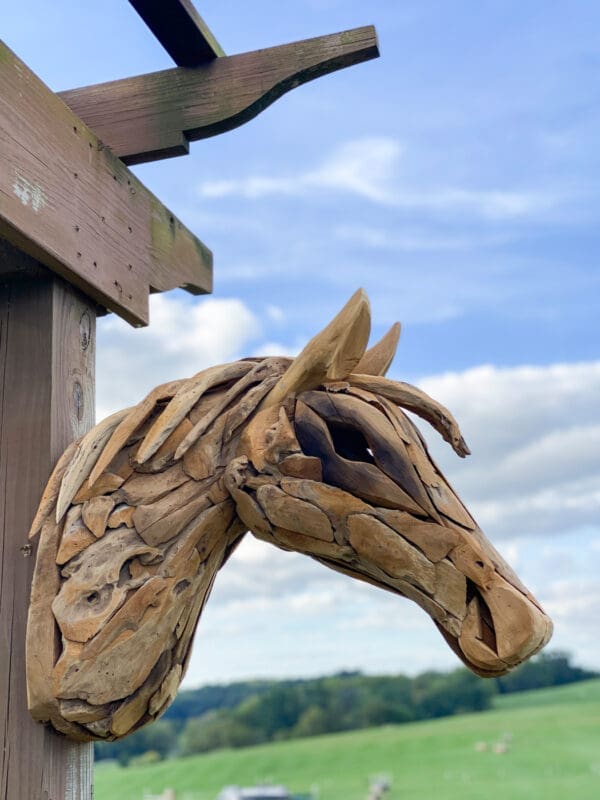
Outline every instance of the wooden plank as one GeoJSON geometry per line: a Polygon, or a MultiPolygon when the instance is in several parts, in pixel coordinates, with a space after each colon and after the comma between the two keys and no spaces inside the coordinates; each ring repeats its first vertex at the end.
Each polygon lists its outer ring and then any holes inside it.
{"type": "Polygon", "coordinates": [[[108,309],[114,311],[135,325],[148,324],[148,290],[163,291],[181,286],[194,293],[210,292],[212,284],[212,253],[190,233],[98,139],[5,45],[0,42],[0,236],[56,272],[108,309]]]}
{"type": "Polygon", "coordinates": [[[131,4],[178,66],[196,67],[226,54],[190,0],[130,0],[131,4]]]}
{"type": "Polygon", "coordinates": [[[44,798],[66,798],[91,800],[93,753],[91,746],[74,743],[33,721],[27,709],[25,674],[25,630],[35,550],[27,541],[27,530],[53,464],[69,441],[92,426],[94,414],[94,310],[78,293],[48,272],[46,277],[1,282],[0,289],[0,499],[3,511],[0,517],[0,721],[0,796],[5,800],[40,800],[44,798]]]}
{"type": "Polygon", "coordinates": [[[288,91],[304,83],[342,68],[377,57],[379,53],[375,28],[369,26],[352,30],[243,54],[218,58],[197,69],[177,68],[63,92],[59,95],[126,164],[134,164],[187,153],[187,143],[219,134],[239,126],[253,118],[288,91]]]}

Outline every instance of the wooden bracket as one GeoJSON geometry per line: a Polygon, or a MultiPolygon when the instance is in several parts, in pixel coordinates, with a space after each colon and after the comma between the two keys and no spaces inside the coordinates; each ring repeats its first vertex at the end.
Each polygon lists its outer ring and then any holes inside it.
{"type": "Polygon", "coordinates": [[[126,167],[71,110],[32,73],[4,44],[0,41],[0,236],[56,272],[103,306],[138,326],[148,324],[148,295],[150,290],[163,292],[181,286],[196,294],[210,292],[212,287],[212,254],[126,167]]]}
{"type": "Polygon", "coordinates": [[[189,153],[189,142],[213,136],[237,127],[253,118],[288,91],[304,83],[339,69],[377,57],[379,53],[375,29],[368,26],[344,32],[233,56],[216,58],[196,69],[176,68],[63,92],[58,94],[70,108],[89,125],[105,144],[127,164],[136,164],[189,153]]]}

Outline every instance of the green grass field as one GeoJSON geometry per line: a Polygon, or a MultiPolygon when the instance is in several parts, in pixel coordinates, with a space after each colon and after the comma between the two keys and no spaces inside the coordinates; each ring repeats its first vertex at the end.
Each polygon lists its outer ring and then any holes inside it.
{"type": "Polygon", "coordinates": [[[160,793],[166,786],[177,790],[177,800],[213,800],[224,784],[252,785],[265,780],[283,783],[299,794],[318,785],[320,800],[365,800],[370,777],[387,773],[393,781],[388,800],[598,800],[600,796],[600,679],[553,689],[497,697],[496,707],[491,711],[436,720],[305,739],[163,762],[142,768],[97,767],[94,800],[141,800],[144,790],[160,793]],[[509,751],[500,755],[492,751],[491,745],[510,735],[509,751]],[[479,741],[489,745],[483,753],[475,749],[479,741]]]}

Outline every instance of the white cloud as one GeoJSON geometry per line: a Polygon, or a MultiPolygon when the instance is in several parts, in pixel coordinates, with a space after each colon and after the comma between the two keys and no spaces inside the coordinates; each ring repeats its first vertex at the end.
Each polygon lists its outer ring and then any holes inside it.
{"type": "Polygon", "coordinates": [[[325,189],[350,192],[379,203],[392,203],[392,195],[388,183],[391,171],[401,155],[402,149],[400,143],[391,139],[373,137],[345,143],[317,168],[285,177],[271,177],[253,176],[237,180],[206,181],[200,185],[200,194],[205,197],[214,198],[236,194],[248,198],[254,198],[275,194],[292,195],[301,194],[308,190],[325,189]]]}
{"type": "Polygon", "coordinates": [[[487,189],[433,185],[424,188],[407,185],[398,172],[405,150],[398,140],[386,137],[367,137],[342,144],[316,167],[284,176],[251,175],[243,178],[205,181],[200,184],[199,192],[202,197],[215,199],[234,195],[249,199],[253,199],[276,195],[302,195],[320,190],[327,190],[354,195],[377,204],[407,210],[466,214],[493,220],[504,220],[526,218],[547,213],[564,199],[545,187],[541,190],[517,189],[487,189]]]}
{"type": "Polygon", "coordinates": [[[153,387],[163,382],[189,376],[207,367],[247,355],[251,343],[262,335],[262,326],[255,313],[244,303],[237,298],[223,299],[210,298],[197,302],[180,295],[152,295],[150,309],[151,323],[147,328],[135,330],[114,315],[99,320],[98,329],[97,407],[99,419],[116,410],[138,402],[153,387]]]}
{"type": "Polygon", "coordinates": [[[488,366],[426,379],[419,385],[449,408],[460,423],[473,455],[461,464],[421,426],[427,435],[437,459],[470,506],[484,529],[496,536],[511,538],[535,533],[556,536],[586,525],[597,525],[600,518],[600,431],[597,408],[600,390],[600,362],[579,364],[560,364],[543,367],[496,368],[488,366]]]}
{"type": "Polygon", "coordinates": [[[334,234],[341,240],[377,250],[387,250],[395,252],[413,252],[466,251],[476,248],[496,246],[505,244],[512,238],[506,234],[481,234],[471,233],[446,235],[433,230],[421,230],[417,229],[393,230],[359,225],[355,226],[343,225],[335,229],[334,234]]]}

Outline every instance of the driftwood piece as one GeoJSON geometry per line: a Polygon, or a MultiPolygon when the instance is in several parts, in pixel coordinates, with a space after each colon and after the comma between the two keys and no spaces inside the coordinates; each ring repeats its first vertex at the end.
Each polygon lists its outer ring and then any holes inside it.
{"type": "Polygon", "coordinates": [[[189,481],[189,477],[184,471],[182,464],[178,463],[163,472],[155,474],[141,474],[136,472],[126,481],[115,495],[118,501],[123,501],[133,507],[143,504],[153,504],[175,490],[183,484],[189,481]]]}
{"type": "Polygon", "coordinates": [[[389,380],[383,377],[375,376],[365,377],[361,375],[354,375],[352,383],[354,385],[380,395],[413,412],[430,423],[453,448],[459,456],[464,457],[470,453],[457,424],[450,412],[443,406],[431,398],[424,392],[409,384],[389,380]]]}
{"type": "Polygon", "coordinates": [[[93,533],[96,538],[101,538],[104,534],[106,529],[108,518],[115,505],[113,497],[97,496],[85,502],[82,509],[82,517],[83,521],[89,530],[93,533]]]}
{"type": "Polygon", "coordinates": [[[384,376],[387,372],[392,362],[395,355],[400,337],[401,329],[400,323],[396,322],[375,346],[366,351],[358,363],[352,371],[357,375],[384,376]]]}
{"type": "Polygon", "coordinates": [[[326,514],[314,505],[299,499],[291,497],[277,487],[269,485],[264,485],[259,488],[256,493],[257,500],[272,525],[303,534],[310,537],[330,542],[334,540],[333,530],[330,522],[326,514]]]}
{"type": "Polygon", "coordinates": [[[45,520],[55,507],[61,487],[62,480],[80,444],[80,440],[76,440],[67,447],[57,463],[49,479],[30,529],[29,538],[35,537],[40,530],[45,520]]]}
{"type": "Polygon", "coordinates": [[[161,472],[168,466],[173,464],[176,460],[176,451],[181,443],[192,428],[192,423],[185,417],[164,441],[156,451],[153,456],[145,461],[141,465],[137,460],[137,455],[134,459],[134,464],[140,472],[161,472]]]}
{"type": "Polygon", "coordinates": [[[280,466],[282,474],[291,477],[308,479],[318,482],[322,481],[322,467],[320,459],[313,457],[305,456],[300,453],[295,453],[288,456],[281,461],[280,466]]]}
{"type": "Polygon", "coordinates": [[[97,538],[87,526],[82,517],[82,505],[75,505],[70,507],[65,516],[64,522],[58,523],[62,530],[56,561],[57,565],[62,565],[66,563],[76,555],[94,542],[97,538]]]}
{"type": "Polygon", "coordinates": [[[83,503],[88,500],[97,498],[100,495],[111,494],[119,488],[124,482],[124,477],[110,472],[104,472],[91,486],[85,481],[74,497],[72,503],[83,503]]]}
{"type": "Polygon", "coordinates": [[[148,396],[130,411],[121,421],[112,434],[111,438],[106,445],[89,477],[89,483],[94,483],[109,466],[113,460],[124,447],[132,435],[148,418],[159,402],[172,398],[181,386],[184,381],[174,381],[159,386],[150,392],[148,396]]]}
{"type": "Polygon", "coordinates": [[[120,503],[114,507],[107,520],[107,526],[112,529],[118,528],[122,526],[130,528],[134,527],[133,518],[135,508],[124,503],[120,503]]]}
{"type": "Polygon", "coordinates": [[[459,544],[459,534],[453,529],[436,523],[421,521],[404,512],[394,511],[386,509],[378,509],[377,516],[422,551],[429,560],[435,563],[446,557],[451,550],[459,544]]]}
{"type": "Polygon", "coordinates": [[[263,405],[279,405],[289,396],[314,387],[327,380],[340,380],[346,378],[353,370],[364,354],[370,331],[370,314],[368,298],[363,290],[358,290],[328,326],[309,342],[282,377],[263,405]]]}
{"type": "Polygon", "coordinates": [[[335,320],[290,364],[289,359],[252,359],[203,371],[186,381],[175,381],[157,388],[135,408],[115,415],[66,451],[52,475],[31,530],[42,531],[33,587],[27,638],[29,705],[34,716],[75,739],[114,739],[128,734],[160,715],[170,703],[185,672],[197,623],[219,569],[225,564],[246,530],[279,548],[303,553],[339,572],[415,601],[432,619],[456,654],[476,673],[491,676],[502,674],[541,648],[550,636],[551,622],[481,532],[430,457],[424,441],[400,406],[422,413],[463,455],[467,451],[455,421],[444,408],[412,387],[369,374],[350,375],[352,367],[377,374],[387,370],[397,339],[396,328],[365,355],[369,318],[366,297],[358,292],[335,320]]]}
{"type": "Polygon", "coordinates": [[[366,559],[393,577],[404,579],[422,589],[430,595],[434,594],[435,578],[435,570],[431,562],[399,535],[375,518],[365,515],[354,515],[349,520],[349,542],[361,559],[366,559]]]}
{"type": "Polygon", "coordinates": [[[250,369],[252,365],[247,362],[237,362],[220,367],[210,368],[199,373],[188,381],[184,382],[146,436],[139,449],[136,456],[137,463],[142,464],[151,457],[179,424],[206,391],[221,383],[243,377],[250,369]]]}
{"type": "Polygon", "coordinates": [[[128,413],[129,408],[112,415],[88,432],[78,443],[74,454],[63,475],[57,501],[56,512],[57,522],[61,519],[82,483],[89,475],[102,452],[104,446],[116,427],[128,413]]]}

